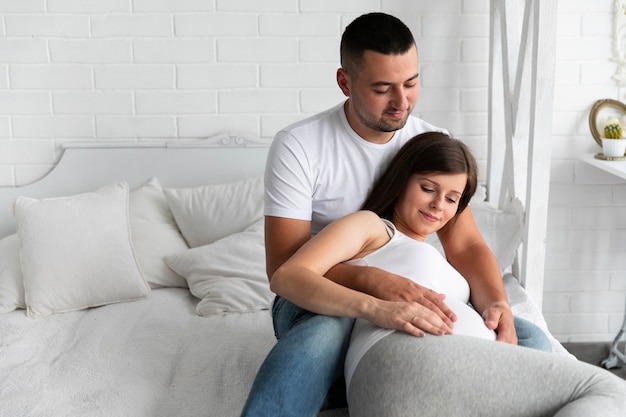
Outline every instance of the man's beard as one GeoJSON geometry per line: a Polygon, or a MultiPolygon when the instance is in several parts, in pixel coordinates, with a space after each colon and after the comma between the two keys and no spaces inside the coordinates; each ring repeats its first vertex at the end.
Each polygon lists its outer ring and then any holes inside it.
{"type": "Polygon", "coordinates": [[[356,116],[361,123],[368,128],[375,131],[384,132],[394,132],[402,128],[406,123],[410,114],[408,110],[406,115],[403,119],[394,121],[386,120],[383,116],[376,118],[371,115],[365,115],[360,111],[359,106],[354,106],[356,116]]]}

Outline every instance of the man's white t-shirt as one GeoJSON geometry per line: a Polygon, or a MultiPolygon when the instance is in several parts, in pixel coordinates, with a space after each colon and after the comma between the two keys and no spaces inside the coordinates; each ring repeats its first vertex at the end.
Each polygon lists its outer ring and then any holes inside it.
{"type": "Polygon", "coordinates": [[[418,134],[430,131],[445,131],[413,116],[409,117],[404,127],[396,132],[390,141],[384,144],[373,144],[363,139],[354,132],[348,123],[342,102],[331,109],[291,125],[277,133],[270,147],[265,172],[264,215],[311,221],[311,234],[315,234],[332,221],[360,209],[375,181],[399,149],[410,139],[418,134]]]}

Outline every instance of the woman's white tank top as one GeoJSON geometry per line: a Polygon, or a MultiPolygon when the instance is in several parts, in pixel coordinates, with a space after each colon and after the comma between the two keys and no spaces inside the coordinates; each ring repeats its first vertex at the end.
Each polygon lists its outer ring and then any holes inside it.
{"type": "MultiPolygon", "coordinates": [[[[495,340],[495,333],[484,325],[484,321],[481,317],[472,307],[468,305],[470,292],[469,285],[462,275],[452,267],[440,253],[430,244],[417,241],[396,230],[395,226],[387,220],[383,220],[388,228],[391,238],[385,245],[374,252],[362,258],[347,261],[346,264],[377,267],[412,280],[425,287],[446,295],[444,302],[457,316],[457,320],[454,324],[454,334],[466,335],[495,340]]],[[[362,356],[378,341],[394,331],[378,327],[363,319],[356,319],[352,333],[351,340],[345,363],[345,373],[346,383],[348,387],[353,373],[362,356]]]]}

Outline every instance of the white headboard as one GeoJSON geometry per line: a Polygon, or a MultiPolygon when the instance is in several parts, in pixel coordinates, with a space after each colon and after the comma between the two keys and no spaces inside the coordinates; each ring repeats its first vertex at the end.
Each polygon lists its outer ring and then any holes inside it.
{"type": "Polygon", "coordinates": [[[67,144],[57,165],[43,178],[28,185],[17,187],[0,187],[0,238],[12,233],[16,230],[12,209],[14,199],[20,195],[38,198],[69,195],[91,191],[119,180],[126,180],[132,190],[154,176],[158,178],[163,187],[189,187],[232,182],[263,173],[269,142],[241,135],[232,135],[222,134],[201,141],[187,142],[174,141],[147,143],[83,143],[67,144]]]}

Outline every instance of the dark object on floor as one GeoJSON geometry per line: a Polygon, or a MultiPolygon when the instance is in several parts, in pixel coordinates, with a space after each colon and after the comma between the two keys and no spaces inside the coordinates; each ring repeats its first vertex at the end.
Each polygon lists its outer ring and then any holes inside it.
{"type": "MultiPolygon", "coordinates": [[[[603,360],[605,360],[609,355],[611,344],[610,342],[586,342],[582,343],[561,343],[566,349],[580,360],[600,367],[603,360]]],[[[626,379],[626,365],[622,362],[618,362],[618,366],[608,370],[621,378],[626,379]]],[[[623,351],[624,347],[621,341],[619,348],[623,351]]]]}

